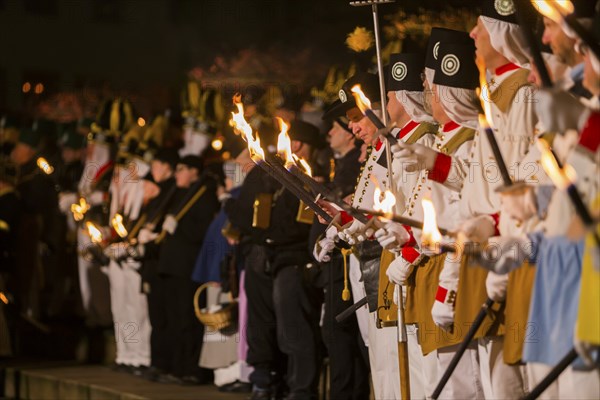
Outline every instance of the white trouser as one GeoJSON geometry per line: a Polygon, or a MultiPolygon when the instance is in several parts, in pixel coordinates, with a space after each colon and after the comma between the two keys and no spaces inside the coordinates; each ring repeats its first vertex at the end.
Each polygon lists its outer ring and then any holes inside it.
{"type": "MultiPolygon", "coordinates": [[[[358,259],[352,254],[349,257],[349,270],[348,274],[352,292],[353,301],[357,302],[366,296],[366,292],[362,281],[361,280],[361,273],[358,259]]],[[[368,307],[365,305],[356,311],[356,315],[361,336],[366,346],[369,347],[369,326],[371,317],[368,311],[368,307]]]]}
{"type": "MultiPolygon", "coordinates": [[[[478,351],[476,342],[471,342],[464,353],[455,369],[440,395],[438,399],[484,399],[484,394],[479,369],[478,351]]],[[[441,378],[461,344],[445,347],[437,350],[438,370],[438,377],[441,378]]]]}
{"type": "MultiPolygon", "coordinates": [[[[581,371],[575,370],[571,367],[569,367],[538,397],[543,400],[550,399],[575,399],[579,400],[592,399],[600,399],[600,372],[597,368],[591,371],[581,371]]],[[[527,371],[529,379],[529,390],[533,389],[550,372],[553,367],[545,364],[535,363],[527,363],[527,371]]]]}
{"type": "Polygon", "coordinates": [[[426,355],[423,355],[418,340],[417,332],[418,330],[416,325],[410,324],[406,325],[408,340],[409,366],[410,374],[410,380],[411,398],[416,399],[423,399],[427,396],[431,395],[437,383],[437,352],[433,351],[426,355]]]}
{"type": "Polygon", "coordinates": [[[373,390],[376,400],[392,400],[401,398],[400,389],[398,354],[398,337],[396,327],[390,327],[377,329],[376,324],[376,313],[371,313],[368,320],[369,322],[369,346],[368,350],[370,363],[373,390]]]}
{"type": "Polygon", "coordinates": [[[91,286],[89,280],[88,272],[92,265],[88,255],[81,255],[92,244],[89,235],[82,229],[77,229],[78,255],[78,270],[79,284],[83,307],[86,312],[89,310],[91,299],[91,286]]]}
{"type": "Polygon", "coordinates": [[[123,261],[121,266],[112,259],[107,270],[110,284],[111,300],[111,309],[113,317],[117,353],[116,358],[116,363],[138,366],[150,366],[150,338],[151,328],[148,315],[147,297],[141,291],[141,278],[136,269],[140,266],[138,261],[123,261]]]}
{"type": "Polygon", "coordinates": [[[504,337],[500,336],[486,337],[478,339],[478,348],[480,371],[484,394],[486,399],[497,399],[522,398],[527,392],[527,376],[525,366],[516,366],[505,364],[503,360],[503,353],[504,337]]]}

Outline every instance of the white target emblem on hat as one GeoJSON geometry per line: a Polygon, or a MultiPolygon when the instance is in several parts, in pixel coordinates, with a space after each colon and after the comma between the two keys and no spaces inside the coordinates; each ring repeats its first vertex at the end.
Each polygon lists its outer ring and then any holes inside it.
{"type": "Polygon", "coordinates": [[[339,91],[339,97],[342,103],[344,103],[348,100],[346,92],[343,89],[339,91]]]}
{"type": "Polygon", "coordinates": [[[515,6],[513,0],[495,0],[494,6],[498,14],[502,16],[508,16],[514,14],[516,10],[515,11],[515,6]]]}
{"type": "Polygon", "coordinates": [[[438,58],[440,42],[439,40],[438,42],[436,42],[433,48],[433,55],[435,60],[439,59],[438,58]]]}
{"type": "Polygon", "coordinates": [[[393,65],[391,72],[392,73],[392,77],[397,81],[401,81],[405,79],[407,75],[407,67],[405,63],[401,62],[398,62],[393,65]]]}
{"type": "Polygon", "coordinates": [[[459,72],[460,66],[460,62],[457,56],[453,54],[448,54],[443,57],[441,64],[441,69],[444,74],[448,76],[452,76],[459,72]]]}

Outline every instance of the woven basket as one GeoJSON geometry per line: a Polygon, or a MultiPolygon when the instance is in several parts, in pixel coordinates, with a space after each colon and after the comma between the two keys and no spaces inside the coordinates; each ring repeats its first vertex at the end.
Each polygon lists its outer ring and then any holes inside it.
{"type": "Polygon", "coordinates": [[[208,282],[198,287],[194,295],[193,303],[195,314],[199,321],[208,328],[215,330],[225,329],[234,323],[234,319],[237,318],[237,300],[233,299],[230,293],[230,302],[223,304],[222,308],[216,312],[212,313],[209,313],[201,309],[198,303],[201,293],[209,287],[220,287],[221,285],[217,282],[208,282]]]}

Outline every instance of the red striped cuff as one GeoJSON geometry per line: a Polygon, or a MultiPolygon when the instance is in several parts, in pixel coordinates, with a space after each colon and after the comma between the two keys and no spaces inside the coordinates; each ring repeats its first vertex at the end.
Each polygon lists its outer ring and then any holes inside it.
{"type": "Polygon", "coordinates": [[[445,303],[448,292],[448,289],[445,288],[441,286],[438,286],[437,291],[435,296],[435,300],[441,302],[441,303],[445,303]]]}
{"type": "Polygon", "coordinates": [[[582,131],[580,136],[579,145],[589,150],[593,153],[596,153],[600,144],[600,113],[595,113],[591,114],[586,123],[582,131]]]}
{"type": "Polygon", "coordinates": [[[500,236],[499,225],[500,214],[498,213],[494,213],[496,214],[492,214],[489,216],[493,219],[495,227],[495,231],[494,236],[500,236]]]}
{"type": "Polygon", "coordinates": [[[353,221],[353,217],[348,214],[347,212],[343,211],[341,211],[341,218],[340,222],[342,226],[343,226],[352,221],[353,221]]]}
{"type": "Polygon", "coordinates": [[[438,153],[435,160],[433,168],[429,171],[428,178],[439,183],[445,182],[449,175],[452,161],[452,157],[448,155],[442,153],[438,153]]]}
{"type": "Polygon", "coordinates": [[[410,237],[410,238],[408,241],[404,246],[409,247],[413,247],[417,245],[417,243],[413,234],[412,229],[411,227],[407,225],[403,225],[403,226],[408,233],[410,237]]]}
{"type": "Polygon", "coordinates": [[[404,246],[401,250],[401,254],[402,258],[408,262],[413,263],[419,258],[420,254],[420,252],[416,249],[414,247],[410,247],[404,246]]]}

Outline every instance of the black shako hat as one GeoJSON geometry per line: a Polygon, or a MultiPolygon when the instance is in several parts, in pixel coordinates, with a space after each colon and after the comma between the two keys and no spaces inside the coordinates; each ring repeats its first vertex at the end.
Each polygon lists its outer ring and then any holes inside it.
{"type": "Polygon", "coordinates": [[[402,90],[411,91],[423,91],[423,74],[425,63],[425,55],[418,53],[403,53],[399,54],[394,54],[390,55],[390,61],[386,69],[386,91],[398,91],[402,90]]]}
{"type": "Polygon", "coordinates": [[[179,157],[178,153],[175,149],[169,148],[162,148],[155,154],[154,159],[161,162],[169,164],[174,171],[176,165],[179,161],[179,157]]]}
{"type": "Polygon", "coordinates": [[[430,36],[428,43],[428,47],[425,59],[425,67],[436,71],[439,61],[439,48],[441,41],[460,43],[472,43],[473,40],[467,34],[465,37],[465,32],[445,28],[433,27],[430,36]]]}
{"type": "Polygon", "coordinates": [[[323,145],[323,141],[321,137],[319,129],[314,125],[310,123],[300,120],[293,120],[291,124],[289,131],[289,135],[291,139],[305,143],[315,148],[321,147],[323,145]]]}
{"type": "Polygon", "coordinates": [[[363,92],[372,103],[379,102],[381,101],[381,96],[379,88],[379,84],[378,75],[365,72],[357,72],[357,73],[345,81],[338,93],[339,101],[334,102],[331,107],[327,110],[323,116],[323,119],[329,119],[345,115],[346,111],[356,106],[354,96],[351,90],[354,85],[360,85],[363,92]]]}
{"type": "Polygon", "coordinates": [[[458,43],[442,41],[439,47],[439,62],[435,72],[433,83],[456,88],[473,89],[473,90],[479,86],[479,72],[475,60],[475,46],[473,40],[471,44],[458,43]]]}
{"type": "Polygon", "coordinates": [[[201,157],[194,155],[187,155],[179,160],[178,164],[182,164],[185,165],[190,168],[196,168],[200,173],[203,169],[203,160],[201,157]]]}

